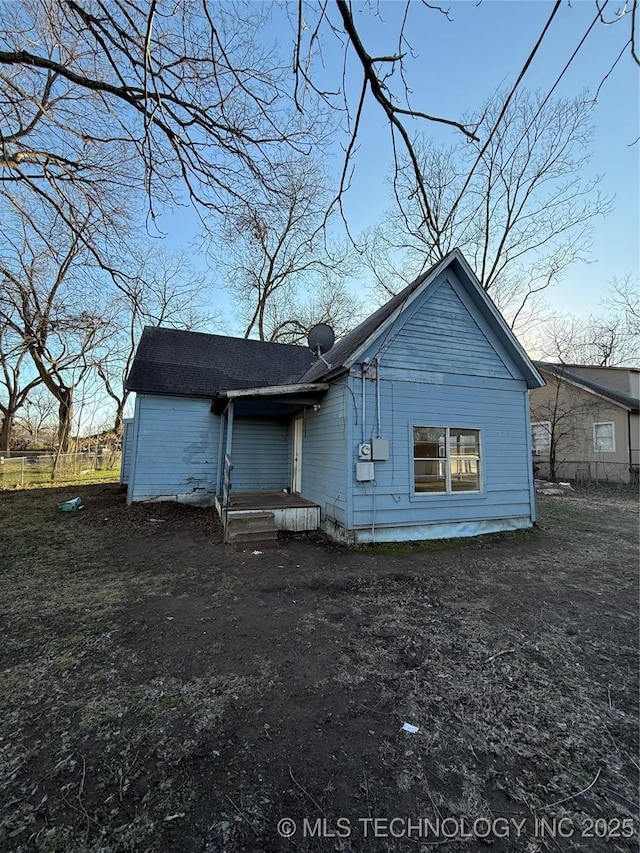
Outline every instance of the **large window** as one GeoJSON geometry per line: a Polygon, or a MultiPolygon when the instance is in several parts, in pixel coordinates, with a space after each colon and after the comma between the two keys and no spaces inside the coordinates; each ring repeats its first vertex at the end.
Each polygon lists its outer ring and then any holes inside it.
{"type": "Polygon", "coordinates": [[[444,493],[480,491],[480,430],[474,429],[447,427],[415,426],[413,430],[414,458],[414,493],[444,493]]]}
{"type": "Polygon", "coordinates": [[[532,447],[533,453],[538,454],[549,452],[551,445],[551,423],[547,421],[545,422],[531,423],[532,447]]]}
{"type": "Polygon", "coordinates": [[[615,452],[615,434],[613,422],[593,423],[593,443],[595,452],[615,452]]]}

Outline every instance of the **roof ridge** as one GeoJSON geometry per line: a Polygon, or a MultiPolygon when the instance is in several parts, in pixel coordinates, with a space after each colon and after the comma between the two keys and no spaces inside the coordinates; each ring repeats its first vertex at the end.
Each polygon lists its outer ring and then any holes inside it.
{"type": "Polygon", "coordinates": [[[189,335],[198,336],[209,339],[216,338],[228,341],[241,341],[253,344],[293,348],[300,350],[309,349],[299,344],[291,343],[285,343],[278,341],[267,341],[260,339],[252,338],[248,338],[211,332],[202,332],[189,329],[177,329],[172,327],[147,325],[143,327],[143,334],[148,330],[165,333],[172,333],[182,335],[189,335]]]}
{"type": "Polygon", "coordinates": [[[533,360],[533,364],[538,364],[569,368],[579,368],[603,370],[630,370],[640,372],[640,368],[632,366],[618,365],[601,365],[577,363],[555,362],[540,360],[533,360]]]}
{"type": "Polygon", "coordinates": [[[601,396],[634,412],[638,412],[640,408],[640,400],[632,394],[609,386],[574,371],[567,365],[550,362],[537,361],[533,363],[540,369],[548,372],[585,389],[601,396]]]}

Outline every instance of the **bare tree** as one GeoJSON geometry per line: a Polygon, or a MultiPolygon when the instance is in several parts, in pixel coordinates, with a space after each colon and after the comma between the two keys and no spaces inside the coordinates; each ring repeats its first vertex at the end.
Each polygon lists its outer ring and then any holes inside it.
{"type": "Polygon", "coordinates": [[[616,277],[611,281],[609,293],[603,300],[603,306],[620,319],[627,345],[627,351],[624,356],[625,363],[635,362],[637,364],[640,360],[640,290],[638,282],[630,273],[620,279],[616,277]]]}
{"type": "Polygon", "coordinates": [[[337,339],[341,338],[356,326],[365,313],[363,301],[352,292],[344,281],[337,281],[330,278],[318,290],[302,298],[284,299],[281,304],[277,298],[269,303],[266,313],[266,325],[271,330],[269,340],[283,343],[304,344],[310,331],[315,325],[323,323],[332,327],[337,339]]]}
{"type": "MultiPolygon", "coordinates": [[[[0,155],[4,188],[18,186],[52,208],[83,239],[75,211],[104,204],[106,189],[144,187],[152,219],[160,205],[189,199],[202,210],[228,211],[247,182],[272,185],[284,148],[305,153],[322,135],[317,113],[307,101],[304,113],[293,109],[288,72],[274,48],[265,43],[264,32],[271,12],[266,4],[221,4],[204,1],[176,5],[158,0],[137,5],[121,0],[107,4],[68,0],[25,0],[5,5],[0,53],[0,117],[4,125],[0,155]]],[[[95,242],[90,248],[100,256],[100,246],[95,242]]]]}
{"type": "Polygon", "coordinates": [[[101,288],[92,278],[92,268],[87,262],[87,253],[77,236],[68,244],[62,242],[68,232],[64,228],[59,232],[55,220],[45,232],[43,223],[38,233],[33,233],[32,223],[25,218],[11,241],[7,230],[4,251],[0,258],[0,321],[20,338],[28,352],[37,376],[58,402],[59,433],[58,438],[60,453],[68,447],[73,416],[73,391],[91,369],[90,351],[100,343],[107,325],[101,308],[101,288]],[[57,251],[51,247],[60,245],[57,251]]]}
{"type": "Polygon", "coordinates": [[[614,312],[602,315],[592,314],[585,317],[570,315],[557,316],[540,328],[536,348],[541,357],[565,364],[583,364],[603,367],[618,366],[637,366],[640,356],[640,338],[627,332],[624,315],[614,312]]]}
{"type": "MultiPolygon", "coordinates": [[[[462,248],[485,290],[490,293],[513,326],[517,326],[531,299],[557,281],[571,264],[588,256],[592,220],[609,212],[612,200],[600,196],[597,179],[585,179],[591,135],[590,102],[586,98],[545,100],[541,96],[520,92],[513,97],[499,124],[505,93],[498,93],[469,119],[482,137],[492,136],[488,145],[471,142],[448,148],[437,147],[423,139],[416,143],[429,204],[427,211],[420,194],[416,194],[411,166],[397,174],[395,190],[403,215],[392,214],[376,234],[376,245],[394,259],[396,270],[403,263],[407,280],[444,256],[455,246],[462,248]]],[[[376,276],[379,284],[387,290],[397,290],[399,282],[392,277],[388,285],[383,271],[376,276]]]]}
{"type": "Polygon", "coordinates": [[[31,390],[15,419],[15,427],[14,432],[18,445],[22,445],[25,449],[42,445],[53,448],[57,433],[57,404],[55,399],[44,385],[40,384],[31,390]]]}
{"type": "Polygon", "coordinates": [[[566,364],[587,364],[604,367],[613,366],[637,366],[640,361],[640,298],[633,278],[629,275],[622,279],[613,278],[607,295],[602,300],[604,311],[583,316],[571,314],[555,315],[539,328],[533,339],[532,348],[540,357],[566,364]]]}
{"type": "Polygon", "coordinates": [[[2,423],[0,427],[0,452],[9,452],[11,445],[11,439],[14,420],[26,403],[32,390],[41,382],[41,378],[32,374],[24,381],[25,367],[28,371],[28,348],[23,340],[14,330],[0,321],[0,414],[2,418],[2,423]]]}
{"type": "MultiPolygon", "coordinates": [[[[283,160],[315,150],[329,139],[338,119],[344,119],[345,153],[338,198],[347,186],[351,159],[357,147],[363,101],[369,93],[402,146],[413,154],[406,122],[416,120],[448,126],[471,138],[475,132],[454,119],[434,115],[409,103],[405,61],[411,49],[405,33],[411,19],[409,4],[400,17],[391,52],[378,56],[368,52],[359,30],[361,16],[376,15],[372,8],[355,12],[348,2],[299,3],[297,7],[237,2],[222,4],[205,0],[177,5],[161,0],[134,5],[126,0],[87,2],[81,0],[17,0],[3,8],[3,33],[0,39],[0,117],[4,125],[0,148],[0,171],[5,188],[18,185],[55,210],[71,229],[79,230],[75,211],[104,204],[108,188],[143,186],[152,220],[163,204],[191,200],[211,226],[210,211],[227,214],[257,182],[274,192],[283,160]],[[361,90],[352,105],[353,87],[344,79],[338,90],[328,91],[319,84],[323,33],[344,47],[343,74],[353,77],[352,57],[362,72],[361,90]],[[276,16],[280,40],[293,46],[293,62],[283,59],[274,35],[269,43],[269,25],[276,16]]],[[[424,3],[421,11],[433,15],[445,10],[424,3]]],[[[90,247],[103,260],[98,243],[90,247]]]]}
{"type": "Polygon", "coordinates": [[[129,394],[125,387],[125,380],[130,370],[138,340],[145,325],[162,326],[183,329],[202,329],[211,324],[213,318],[206,310],[207,283],[202,273],[196,273],[183,254],[171,256],[160,250],[150,250],[131,258],[131,269],[126,287],[115,291],[105,311],[109,324],[107,335],[101,346],[92,353],[91,359],[107,395],[115,406],[114,430],[117,435],[121,433],[125,407],[129,394]]]}
{"type": "Polygon", "coordinates": [[[338,313],[351,298],[345,286],[345,279],[353,274],[357,266],[352,246],[346,243],[328,245],[325,217],[329,186],[320,168],[311,160],[295,160],[282,168],[275,193],[260,191],[259,184],[228,219],[219,244],[211,249],[214,265],[225,273],[225,285],[238,302],[245,325],[244,337],[255,335],[262,340],[279,340],[298,336],[303,323],[298,313],[303,311],[309,315],[325,314],[327,320],[340,323],[338,313]],[[308,300],[321,291],[329,298],[311,310],[308,300]],[[336,312],[335,317],[327,314],[333,308],[336,312]]]}
{"type": "MultiPolygon", "coordinates": [[[[424,46],[413,42],[411,34],[429,29],[420,18],[439,15],[451,20],[449,9],[436,3],[397,3],[387,9],[388,21],[383,21],[380,4],[366,3],[356,10],[350,0],[320,0],[287,5],[200,0],[179,4],[156,0],[136,4],[122,0],[16,0],[3,6],[3,32],[0,38],[0,115],[3,125],[0,165],[4,181],[21,183],[76,227],[68,191],[96,202],[106,181],[131,186],[137,176],[146,190],[151,217],[165,200],[179,201],[186,194],[201,211],[227,212],[257,179],[273,190],[282,160],[308,151],[327,137],[321,107],[342,119],[345,141],[338,200],[349,183],[353,157],[361,140],[362,117],[368,100],[383,114],[391,133],[394,152],[405,151],[412,170],[412,182],[430,221],[431,203],[411,134],[416,124],[447,127],[469,140],[478,140],[487,129],[478,156],[482,157],[562,4],[556,1],[490,127],[431,112],[423,86],[423,101],[415,105],[417,86],[410,84],[411,61],[424,46]],[[322,48],[329,39],[344,50],[333,88],[322,84],[327,77],[322,48]],[[370,49],[364,36],[365,23],[379,23],[385,50],[370,49]],[[268,26],[273,20],[280,41],[290,45],[292,61],[283,59],[268,26]]],[[[607,20],[609,0],[597,0],[592,24],[630,21],[631,37],[621,46],[636,58],[636,6],[607,20]]]]}
{"type": "MultiPolygon", "coordinates": [[[[398,4],[393,26],[386,28],[384,52],[367,47],[363,20],[381,18],[378,4],[365,4],[358,10],[346,0],[280,5],[202,0],[180,4],[151,0],[137,4],[122,0],[16,0],[3,6],[3,28],[0,38],[0,221],[20,215],[42,236],[54,216],[63,247],[77,241],[126,294],[135,284],[122,262],[117,241],[125,239],[139,190],[146,198],[148,227],[166,207],[190,201],[211,233],[217,233],[225,216],[227,229],[246,228],[260,241],[266,213],[254,200],[269,197],[278,210],[288,208],[288,164],[294,159],[319,155],[341,121],[343,156],[338,185],[324,200],[325,213],[338,203],[349,185],[354,156],[361,141],[362,113],[368,100],[381,110],[391,131],[394,155],[406,152],[406,180],[429,227],[446,238],[452,211],[439,220],[411,133],[418,124],[447,127],[472,143],[477,163],[466,175],[465,184],[499,143],[499,132],[516,100],[521,81],[561,4],[557,1],[511,89],[493,112],[467,122],[434,114],[424,102],[414,105],[408,76],[414,51],[409,39],[414,14],[451,16],[437,3],[398,4]],[[321,85],[322,44],[329,38],[343,46],[343,60],[334,89],[321,85]],[[288,40],[293,51],[284,61],[278,43],[288,40]]],[[[247,333],[270,337],[289,318],[287,310],[266,329],[264,296],[258,287],[246,324],[247,333]]],[[[537,288],[550,274],[553,279],[568,260],[558,255],[555,268],[541,268],[528,287],[537,288]]],[[[78,318],[84,309],[80,304],[66,309],[78,318]]],[[[605,0],[593,20],[604,20],[605,0]]],[[[279,303],[287,288],[283,283],[274,304],[279,303]]]]}

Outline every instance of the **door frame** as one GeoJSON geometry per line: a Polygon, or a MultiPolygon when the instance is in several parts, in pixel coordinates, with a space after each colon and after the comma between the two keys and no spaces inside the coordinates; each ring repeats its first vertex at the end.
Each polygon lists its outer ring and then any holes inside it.
{"type": "Polygon", "coordinates": [[[302,458],[303,436],[303,428],[304,420],[302,415],[298,415],[293,422],[293,436],[292,447],[293,451],[292,466],[292,493],[301,494],[302,480],[302,458]]]}

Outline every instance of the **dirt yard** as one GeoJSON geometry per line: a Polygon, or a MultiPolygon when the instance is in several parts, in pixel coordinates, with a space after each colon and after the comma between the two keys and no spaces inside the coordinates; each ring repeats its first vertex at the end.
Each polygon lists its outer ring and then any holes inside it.
{"type": "Polygon", "coordinates": [[[78,493],[68,488],[0,495],[0,847],[1,851],[268,853],[272,851],[541,851],[632,851],[638,847],[638,519],[635,495],[622,490],[539,500],[541,527],[532,531],[415,547],[349,551],[316,539],[289,539],[260,554],[222,546],[212,512],[168,505],[126,507],[117,486],[83,486],[84,511],[61,514],[55,504],[78,493]]]}

